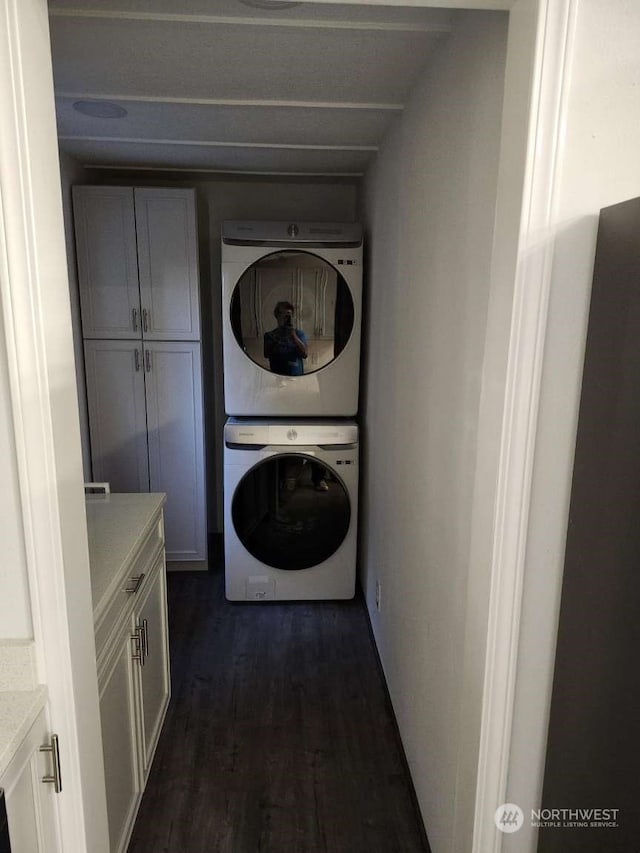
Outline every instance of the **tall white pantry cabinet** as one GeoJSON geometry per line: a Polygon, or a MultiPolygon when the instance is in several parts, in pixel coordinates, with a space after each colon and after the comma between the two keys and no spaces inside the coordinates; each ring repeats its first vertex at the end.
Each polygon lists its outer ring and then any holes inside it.
{"type": "Polygon", "coordinates": [[[199,285],[195,193],[193,189],[73,186],[73,201],[89,418],[93,480],[109,482],[113,492],[166,492],[165,527],[167,561],[194,563],[206,561],[207,553],[199,285]]]}

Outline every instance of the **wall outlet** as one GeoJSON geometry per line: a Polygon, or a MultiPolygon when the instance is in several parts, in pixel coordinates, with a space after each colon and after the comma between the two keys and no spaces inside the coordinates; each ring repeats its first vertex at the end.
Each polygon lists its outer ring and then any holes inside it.
{"type": "Polygon", "coordinates": [[[376,581],[375,596],[376,608],[378,612],[381,610],[381,585],[380,581],[376,581]]]}

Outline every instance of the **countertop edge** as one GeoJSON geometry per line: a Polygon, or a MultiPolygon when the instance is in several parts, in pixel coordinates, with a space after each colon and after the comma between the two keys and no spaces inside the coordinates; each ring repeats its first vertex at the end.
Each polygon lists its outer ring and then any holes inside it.
{"type": "MultiPolygon", "coordinates": [[[[108,603],[121,582],[122,577],[126,575],[127,566],[134,563],[146,538],[156,521],[157,514],[162,508],[166,502],[166,494],[161,492],[141,493],[146,500],[153,496],[157,500],[149,505],[149,516],[143,526],[136,528],[136,537],[128,551],[112,574],[109,582],[100,595],[98,601],[94,601],[93,614],[94,628],[99,625],[108,608],[108,603]]],[[[93,572],[95,569],[96,553],[92,550],[90,541],[90,562],[93,572]]],[[[117,492],[112,495],[118,497],[117,492]]],[[[88,520],[88,524],[92,523],[88,520]]]]}
{"type": "Polygon", "coordinates": [[[18,749],[37,717],[46,704],[48,693],[46,685],[38,685],[35,689],[20,691],[0,691],[0,777],[5,773],[18,749]]]}

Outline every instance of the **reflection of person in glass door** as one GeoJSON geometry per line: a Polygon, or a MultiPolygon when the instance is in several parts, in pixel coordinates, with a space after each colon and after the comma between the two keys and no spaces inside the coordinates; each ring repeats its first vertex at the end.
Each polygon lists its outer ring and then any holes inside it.
{"type": "MultiPolygon", "coordinates": [[[[286,490],[290,492],[295,490],[302,475],[303,467],[306,467],[308,460],[292,456],[285,459],[285,477],[284,486],[286,490]]],[[[311,473],[311,482],[316,491],[325,492],[330,491],[327,482],[328,473],[326,468],[314,461],[310,461],[311,473]]]]}
{"type": "Polygon", "coordinates": [[[308,353],[306,336],[303,331],[295,327],[293,321],[294,307],[290,302],[280,301],[275,305],[274,314],[278,324],[276,328],[264,334],[264,357],[268,359],[271,371],[281,375],[302,375],[304,371],[303,365],[308,353]]]}

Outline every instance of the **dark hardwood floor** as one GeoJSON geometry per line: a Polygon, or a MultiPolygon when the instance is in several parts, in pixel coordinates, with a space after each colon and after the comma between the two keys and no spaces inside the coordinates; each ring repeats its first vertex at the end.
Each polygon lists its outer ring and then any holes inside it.
{"type": "Polygon", "coordinates": [[[415,853],[428,851],[362,602],[230,603],[224,599],[222,573],[175,573],[169,575],[169,608],[173,695],[128,853],[415,853]]]}

